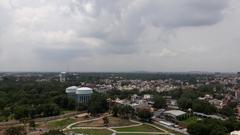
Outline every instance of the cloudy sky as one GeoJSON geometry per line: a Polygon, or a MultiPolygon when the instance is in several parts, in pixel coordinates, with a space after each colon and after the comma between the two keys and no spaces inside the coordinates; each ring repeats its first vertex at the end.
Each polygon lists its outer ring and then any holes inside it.
{"type": "Polygon", "coordinates": [[[108,71],[214,71],[231,72],[240,71],[240,0],[0,0],[0,71],[108,71]]]}

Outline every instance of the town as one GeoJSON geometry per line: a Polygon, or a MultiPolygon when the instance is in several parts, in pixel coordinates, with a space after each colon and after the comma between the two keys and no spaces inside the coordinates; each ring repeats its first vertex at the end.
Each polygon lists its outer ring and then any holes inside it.
{"type": "Polygon", "coordinates": [[[3,86],[0,88],[1,96],[1,101],[0,121],[1,132],[3,133],[14,127],[24,125],[22,131],[32,135],[51,134],[50,132],[60,132],[63,134],[94,134],[116,134],[126,133],[131,134],[143,133],[148,134],[180,134],[184,135],[193,134],[209,134],[211,130],[215,134],[217,129],[220,134],[230,133],[232,135],[240,134],[240,122],[238,122],[240,116],[240,84],[240,73],[80,73],[62,72],[60,73],[1,73],[1,79],[0,83],[10,84],[14,84],[21,89],[22,85],[30,90],[25,91],[26,96],[19,94],[17,96],[19,103],[18,107],[11,103],[11,99],[7,99],[7,95],[12,93],[6,91],[11,87],[15,93],[20,90],[12,86],[3,86]],[[44,91],[48,95],[52,93],[52,97],[45,96],[45,99],[52,104],[45,103],[29,97],[28,102],[25,101],[29,91],[33,97],[36,90],[44,91]],[[205,122],[214,128],[203,127],[205,122]],[[146,130],[138,130],[142,125],[146,130]],[[218,130],[219,127],[225,130],[218,130]],[[22,101],[25,105],[20,105],[22,101]],[[231,122],[231,126],[226,125],[231,122]],[[104,133],[99,131],[104,129],[104,133]]]}

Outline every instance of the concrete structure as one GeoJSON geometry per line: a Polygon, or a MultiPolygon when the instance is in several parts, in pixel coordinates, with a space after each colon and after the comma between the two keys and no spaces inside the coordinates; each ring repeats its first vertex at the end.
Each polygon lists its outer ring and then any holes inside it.
{"type": "Polygon", "coordinates": [[[66,88],[66,89],[65,93],[66,92],[68,97],[71,98],[77,99],[76,98],[76,92],[78,88],[77,86],[73,86],[66,88]]]}
{"type": "Polygon", "coordinates": [[[93,92],[94,91],[90,88],[86,87],[80,87],[80,88],[76,86],[72,86],[67,88],[66,89],[65,93],[66,92],[68,96],[69,97],[74,98],[77,102],[78,103],[87,103],[90,99],[93,92]]]}
{"type": "Polygon", "coordinates": [[[60,79],[59,77],[60,82],[65,82],[66,80],[66,72],[61,72],[59,75],[60,79]]]}
{"type": "Polygon", "coordinates": [[[164,114],[165,118],[173,122],[178,122],[178,120],[179,120],[186,117],[187,116],[186,112],[184,112],[180,110],[168,110],[170,111],[165,111],[164,114]]]}
{"type": "Polygon", "coordinates": [[[80,103],[86,103],[90,100],[91,96],[91,95],[93,92],[94,91],[90,88],[86,87],[80,87],[82,88],[78,88],[76,92],[77,98],[77,102],[80,103]]]}
{"type": "Polygon", "coordinates": [[[240,131],[234,131],[229,134],[231,135],[240,135],[240,131]]]}

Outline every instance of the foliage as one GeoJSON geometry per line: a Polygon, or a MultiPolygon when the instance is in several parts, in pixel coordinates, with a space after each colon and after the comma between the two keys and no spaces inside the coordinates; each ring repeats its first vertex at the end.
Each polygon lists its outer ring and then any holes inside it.
{"type": "Polygon", "coordinates": [[[119,117],[127,119],[132,116],[133,116],[134,112],[134,110],[131,106],[127,105],[116,105],[114,106],[113,106],[112,110],[113,116],[121,116],[119,117]]]}
{"type": "Polygon", "coordinates": [[[166,103],[165,99],[164,99],[160,96],[159,95],[155,95],[153,99],[154,102],[153,107],[158,108],[156,109],[165,108],[166,107],[166,103]]]}
{"type": "Polygon", "coordinates": [[[93,93],[90,100],[88,104],[88,112],[94,115],[99,113],[103,113],[107,111],[108,109],[108,103],[105,95],[98,93],[93,93]]]}
{"type": "Polygon", "coordinates": [[[207,119],[191,124],[187,127],[188,131],[191,135],[225,135],[225,134],[230,132],[234,130],[239,130],[240,128],[240,123],[234,119],[230,118],[230,119],[223,121],[215,119],[207,119]]]}
{"type": "Polygon", "coordinates": [[[51,130],[47,132],[42,135],[66,135],[62,132],[64,131],[56,130],[51,130]]]}
{"type": "Polygon", "coordinates": [[[35,121],[34,120],[30,120],[29,123],[29,127],[35,128],[36,126],[35,121]]]}
{"type": "Polygon", "coordinates": [[[109,121],[108,117],[103,117],[103,122],[105,126],[108,126],[109,122],[109,121]]]}
{"type": "Polygon", "coordinates": [[[151,121],[151,118],[153,115],[152,111],[151,113],[150,110],[144,109],[140,110],[139,111],[137,114],[137,116],[143,121],[151,121]]]}
{"type": "Polygon", "coordinates": [[[18,127],[11,127],[7,129],[6,130],[4,133],[4,135],[27,135],[27,133],[24,127],[20,126],[18,127]]]}
{"type": "Polygon", "coordinates": [[[192,104],[192,107],[193,111],[198,112],[200,112],[206,114],[211,114],[216,113],[217,109],[216,107],[205,101],[195,100],[194,100],[192,104]]]}
{"type": "Polygon", "coordinates": [[[67,98],[65,92],[65,88],[70,85],[54,81],[45,82],[25,81],[16,81],[13,79],[3,79],[5,80],[0,82],[0,116],[2,116],[6,118],[6,119],[12,116],[16,119],[29,118],[43,117],[48,116],[58,115],[61,109],[66,110],[71,110],[75,109],[75,104],[72,100],[67,98]]]}

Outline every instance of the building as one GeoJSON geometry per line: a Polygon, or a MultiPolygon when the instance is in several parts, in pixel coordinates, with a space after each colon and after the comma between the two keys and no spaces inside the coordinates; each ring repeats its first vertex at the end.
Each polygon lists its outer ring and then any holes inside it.
{"type": "Polygon", "coordinates": [[[187,117],[187,113],[180,110],[168,110],[170,111],[166,111],[163,113],[166,118],[167,119],[171,121],[176,122],[179,120],[184,118],[187,117]]]}
{"type": "Polygon", "coordinates": [[[73,86],[66,88],[66,89],[65,93],[66,92],[68,96],[69,97],[74,98],[77,102],[78,103],[87,103],[90,99],[93,92],[93,90],[91,88],[87,87],[79,87],[81,88],[74,86],[73,86]]]}
{"type": "Polygon", "coordinates": [[[76,92],[78,88],[77,86],[73,86],[66,88],[66,89],[65,93],[66,92],[68,97],[70,98],[74,98],[75,100],[76,96],[76,92]]]}
{"type": "Polygon", "coordinates": [[[235,99],[238,101],[240,101],[240,90],[236,90],[235,93],[235,99]]]}
{"type": "Polygon", "coordinates": [[[60,82],[65,82],[66,80],[66,72],[61,72],[59,75],[60,79],[59,77],[60,82]]]}
{"type": "Polygon", "coordinates": [[[211,99],[213,100],[209,100],[209,103],[215,106],[216,108],[221,109],[223,108],[223,101],[221,100],[215,99],[211,99]]]}
{"type": "Polygon", "coordinates": [[[240,135],[240,131],[233,131],[229,134],[232,135],[240,135]]]}
{"type": "Polygon", "coordinates": [[[76,90],[77,100],[78,103],[86,103],[90,100],[91,96],[91,95],[93,92],[93,90],[91,88],[87,87],[82,87],[80,88],[79,88],[76,90]]]}

